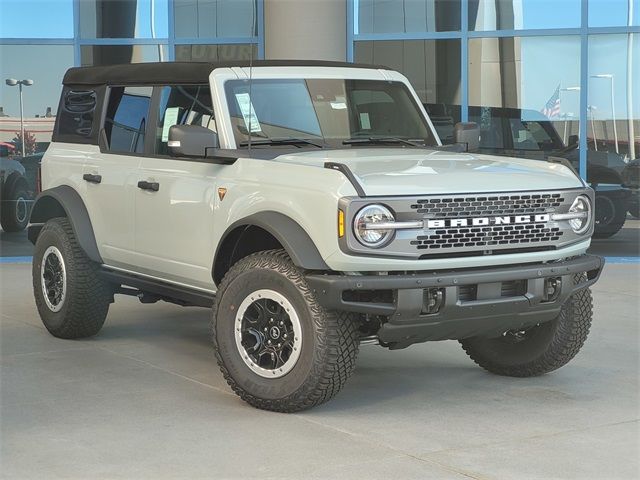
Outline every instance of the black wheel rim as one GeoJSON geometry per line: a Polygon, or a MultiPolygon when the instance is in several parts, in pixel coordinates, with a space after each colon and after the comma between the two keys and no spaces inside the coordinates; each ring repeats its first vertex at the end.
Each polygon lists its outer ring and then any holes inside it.
{"type": "Polygon", "coordinates": [[[42,289],[45,302],[50,310],[56,312],[61,309],[65,299],[66,293],[66,271],[64,261],[60,252],[56,247],[52,246],[46,250],[42,260],[41,271],[41,275],[42,289]]]}
{"type": "Polygon", "coordinates": [[[275,378],[282,376],[289,372],[296,363],[300,353],[301,343],[301,327],[297,314],[289,301],[283,295],[271,290],[260,290],[248,296],[239,307],[236,319],[236,345],[246,365],[256,373],[264,377],[275,378]]]}

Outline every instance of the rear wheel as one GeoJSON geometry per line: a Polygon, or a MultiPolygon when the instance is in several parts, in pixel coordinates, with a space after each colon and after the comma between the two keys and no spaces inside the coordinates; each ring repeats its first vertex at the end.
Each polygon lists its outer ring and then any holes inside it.
{"type": "Polygon", "coordinates": [[[110,286],[98,276],[98,266],[87,257],[78,244],[70,224],[66,218],[54,218],[46,223],[39,235],[35,247],[32,269],[33,286],[36,303],[42,322],[52,335],[60,338],[73,339],[88,337],[97,334],[105,320],[109,306],[113,299],[113,292],[110,286]]]}
{"type": "Polygon", "coordinates": [[[539,324],[524,330],[509,331],[497,338],[475,337],[459,341],[463,348],[472,360],[487,371],[500,375],[518,377],[528,377],[541,375],[557,369],[569,362],[579,352],[587,337],[592,319],[592,301],[590,289],[585,288],[577,292],[567,300],[558,317],[551,321],[539,324]]]}
{"type": "Polygon", "coordinates": [[[285,252],[279,250],[257,253],[244,258],[234,265],[225,276],[217,293],[212,318],[212,337],[219,366],[226,380],[236,394],[254,407],[281,412],[294,412],[310,408],[327,401],[339,392],[354,369],[359,343],[358,325],[354,318],[348,314],[326,311],[318,304],[301,271],[295,267],[285,252]]]}

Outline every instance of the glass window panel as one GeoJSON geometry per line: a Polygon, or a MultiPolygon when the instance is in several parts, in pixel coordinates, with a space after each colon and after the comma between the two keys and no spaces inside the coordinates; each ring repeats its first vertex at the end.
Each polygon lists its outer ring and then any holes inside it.
{"type": "Polygon", "coordinates": [[[249,60],[252,56],[256,60],[258,53],[256,44],[226,44],[222,45],[204,44],[195,44],[193,45],[176,45],[175,50],[175,57],[176,61],[208,61],[212,62],[221,61],[249,60]]]}
{"type": "Polygon", "coordinates": [[[73,27],[73,0],[0,0],[0,38],[74,38],[73,27]]]}
{"type": "MultiPolygon", "coordinates": [[[[640,62],[635,52],[640,52],[640,36],[636,34],[627,35],[595,35],[589,37],[589,69],[588,112],[589,126],[587,135],[589,151],[588,158],[590,167],[604,167],[612,169],[620,174],[630,160],[637,159],[640,151],[640,88],[637,81],[640,75],[640,62]]],[[[610,181],[615,175],[606,175],[610,181]]],[[[594,177],[592,181],[603,181],[594,177]]],[[[623,183],[619,181],[605,183],[623,183]]]]}
{"type": "Polygon", "coordinates": [[[177,38],[205,38],[228,37],[251,37],[257,35],[257,0],[174,0],[175,24],[175,34],[177,38]]]}
{"type": "Polygon", "coordinates": [[[469,5],[469,30],[509,30],[567,28],[579,28],[581,24],[581,0],[470,0],[469,5]]]}
{"type": "Polygon", "coordinates": [[[640,0],[589,0],[588,4],[589,20],[589,26],[594,27],[623,26],[636,26],[640,25],[640,0]]]}
{"type": "Polygon", "coordinates": [[[166,45],[81,45],[81,62],[82,66],[88,66],[109,65],[123,63],[136,63],[164,61],[168,59],[166,51],[166,45]]]}
{"type": "Polygon", "coordinates": [[[144,149],[146,128],[148,123],[148,115],[153,87],[115,87],[110,89],[107,109],[104,126],[109,150],[113,152],[122,152],[143,153],[144,149]]]}
{"type": "Polygon", "coordinates": [[[355,32],[360,34],[377,33],[427,32],[460,30],[460,0],[360,0],[354,4],[356,9],[355,17],[357,22],[355,32]]]}
{"type": "Polygon", "coordinates": [[[542,159],[550,155],[567,157],[577,166],[579,154],[576,149],[564,152],[565,145],[572,144],[577,145],[579,119],[580,39],[576,37],[525,37],[473,39],[469,41],[469,119],[478,123],[481,131],[481,150],[485,153],[490,153],[542,159]]]}
{"type": "Polygon", "coordinates": [[[428,112],[443,143],[453,143],[453,127],[460,119],[461,77],[460,68],[460,40],[410,40],[408,41],[363,41],[355,43],[354,58],[357,63],[380,64],[402,72],[408,78],[428,112]]]}
{"type": "Polygon", "coordinates": [[[169,155],[167,144],[170,126],[176,125],[197,125],[216,131],[214,115],[209,85],[183,85],[181,86],[167,86],[162,88],[160,95],[160,102],[155,142],[155,152],[164,155],[169,155]]]}
{"type": "Polygon", "coordinates": [[[0,142],[12,144],[18,148],[9,148],[14,154],[20,151],[18,134],[20,127],[19,88],[4,85],[4,78],[29,79],[34,80],[34,85],[23,87],[24,117],[27,153],[43,152],[50,142],[62,88],[61,81],[67,69],[74,64],[73,46],[51,45],[0,45],[0,73],[3,83],[0,93],[0,142]]]}
{"type": "Polygon", "coordinates": [[[79,8],[80,14],[80,37],[85,38],[166,38],[168,34],[168,0],[80,0],[79,8]]]}
{"type": "Polygon", "coordinates": [[[620,34],[616,35],[591,35],[588,41],[588,61],[589,71],[587,124],[587,179],[592,185],[596,193],[595,215],[596,219],[596,239],[612,239],[608,241],[597,240],[592,244],[594,250],[601,254],[617,256],[638,256],[640,252],[640,243],[638,223],[640,186],[640,164],[638,160],[640,151],[640,66],[640,34],[620,34]]]}

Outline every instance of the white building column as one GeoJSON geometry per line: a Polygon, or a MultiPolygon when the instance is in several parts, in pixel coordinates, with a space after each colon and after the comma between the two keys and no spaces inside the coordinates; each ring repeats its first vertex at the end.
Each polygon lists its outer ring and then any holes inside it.
{"type": "Polygon", "coordinates": [[[346,18],[347,0],[264,0],[264,9],[265,59],[292,59],[346,61],[346,18]]]}

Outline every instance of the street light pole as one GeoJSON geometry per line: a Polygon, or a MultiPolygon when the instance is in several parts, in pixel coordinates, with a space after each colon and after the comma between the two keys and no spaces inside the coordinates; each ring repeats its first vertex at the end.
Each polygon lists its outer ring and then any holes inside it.
{"type": "MultiPolygon", "coordinates": [[[[566,112],[564,115],[564,125],[563,138],[563,142],[566,146],[567,140],[567,121],[568,115],[566,112]]],[[[569,87],[562,88],[561,87],[560,92],[566,91],[564,92],[574,91],[578,92],[582,89],[578,86],[573,86],[569,87]]]]}
{"type": "Polygon", "coordinates": [[[619,147],[617,131],[616,120],[615,108],[614,85],[614,74],[597,74],[595,75],[591,75],[592,78],[605,78],[610,80],[610,94],[611,108],[613,119],[613,128],[614,134],[615,150],[618,155],[619,153],[619,147]]]}
{"type": "Polygon", "coordinates": [[[26,157],[26,146],[24,124],[23,97],[23,86],[32,86],[34,83],[34,81],[30,79],[18,80],[9,78],[5,80],[6,85],[11,86],[19,86],[19,94],[20,116],[20,128],[22,157],[26,157]]]}

